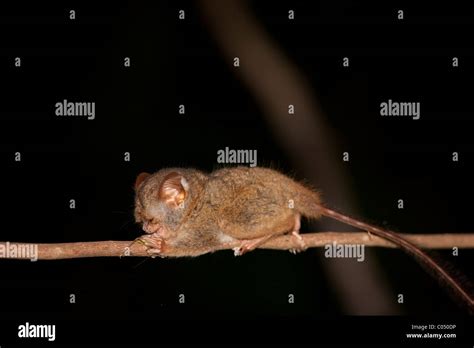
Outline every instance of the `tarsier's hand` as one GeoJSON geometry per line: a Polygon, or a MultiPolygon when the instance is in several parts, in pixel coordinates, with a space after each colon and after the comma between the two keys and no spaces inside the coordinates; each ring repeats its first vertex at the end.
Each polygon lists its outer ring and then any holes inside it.
{"type": "Polygon", "coordinates": [[[152,257],[161,256],[159,257],[164,257],[165,242],[163,238],[157,233],[151,233],[153,234],[144,235],[138,238],[137,241],[139,241],[143,243],[147,249],[147,253],[152,257]]]}

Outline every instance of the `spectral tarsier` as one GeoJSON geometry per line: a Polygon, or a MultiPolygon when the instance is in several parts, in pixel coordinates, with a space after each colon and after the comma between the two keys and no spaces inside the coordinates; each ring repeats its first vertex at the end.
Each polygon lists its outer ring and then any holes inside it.
{"type": "Polygon", "coordinates": [[[461,287],[459,283],[428,255],[418,247],[395,232],[381,229],[326,208],[321,202],[319,193],[272,169],[260,168],[235,167],[217,170],[209,174],[194,169],[180,168],[165,168],[153,174],[142,173],[136,179],[135,218],[138,223],[142,223],[143,229],[147,234],[137,239],[144,243],[150,256],[166,256],[167,245],[178,251],[184,256],[196,256],[213,251],[228,245],[239,245],[233,249],[236,256],[253,250],[271,238],[288,233],[292,235],[302,251],[306,248],[303,238],[299,234],[301,216],[316,219],[326,216],[371,233],[395,244],[413,257],[445,285],[472,310],[474,305],[471,295],[461,287]]]}

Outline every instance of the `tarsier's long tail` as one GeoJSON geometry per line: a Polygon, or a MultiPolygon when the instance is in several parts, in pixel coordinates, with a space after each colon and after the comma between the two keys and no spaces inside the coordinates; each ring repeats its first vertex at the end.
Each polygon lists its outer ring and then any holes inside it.
{"type": "Polygon", "coordinates": [[[471,286],[466,282],[462,282],[452,274],[448,273],[442,266],[424,251],[414,244],[404,238],[396,232],[380,228],[363,222],[325,207],[321,201],[320,195],[312,190],[308,190],[306,187],[298,186],[295,190],[300,193],[299,197],[299,209],[303,215],[312,218],[318,218],[325,216],[362,230],[366,231],[391,242],[413,257],[424,269],[440,282],[459,303],[468,309],[470,313],[474,313],[474,297],[471,290],[471,286]]]}
{"type": "Polygon", "coordinates": [[[395,232],[379,228],[357,220],[327,208],[318,204],[316,208],[320,215],[332,218],[349,225],[369,232],[379,237],[387,240],[393,243],[412,256],[417,260],[419,264],[436,278],[444,285],[448,287],[450,291],[461,303],[467,307],[470,313],[474,313],[474,304],[473,295],[461,285],[459,281],[450,274],[431,257],[417,246],[404,238],[395,232]]]}

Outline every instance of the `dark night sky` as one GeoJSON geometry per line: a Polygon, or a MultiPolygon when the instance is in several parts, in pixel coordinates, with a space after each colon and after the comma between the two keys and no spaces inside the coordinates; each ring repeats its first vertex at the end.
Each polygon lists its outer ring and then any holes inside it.
{"type": "MultiPolygon", "coordinates": [[[[276,166],[303,179],[300,169],[294,168],[271,131],[252,95],[231,71],[199,17],[193,1],[156,1],[153,5],[136,2],[72,3],[64,0],[56,4],[40,2],[29,6],[0,3],[0,160],[2,164],[2,224],[0,240],[32,242],[65,242],[115,239],[128,241],[140,235],[140,228],[132,222],[133,182],[138,173],[170,166],[191,166],[210,171],[217,167],[216,151],[224,148],[257,149],[260,164],[276,166]],[[57,118],[54,114],[54,103],[64,100],[96,102],[96,120],[57,118]],[[186,8],[189,19],[183,24],[176,20],[177,9],[186,8]],[[66,17],[70,8],[76,9],[77,19],[71,23],[66,17]],[[177,104],[186,104],[186,115],[177,115],[177,104]],[[22,163],[13,162],[13,152],[22,151],[22,163]],[[22,56],[22,68],[13,67],[13,58],[22,56]],[[132,67],[123,68],[124,56],[131,56],[132,67]],[[77,199],[77,210],[68,209],[68,200],[77,199]],[[130,151],[133,160],[124,163],[123,152],[130,151]]],[[[467,232],[473,230],[472,209],[474,163],[472,87],[474,60],[471,35],[474,23],[472,4],[459,7],[386,3],[360,5],[349,1],[328,2],[298,1],[291,3],[298,15],[296,24],[289,25],[285,19],[288,2],[253,2],[252,7],[268,31],[308,78],[336,136],[337,152],[350,151],[351,161],[347,168],[363,217],[403,232],[467,232]],[[421,120],[381,118],[378,113],[380,103],[388,99],[421,102],[421,120]],[[393,18],[398,5],[404,8],[408,17],[402,24],[393,18]],[[351,69],[340,67],[341,56],[351,56],[351,69]],[[394,204],[399,197],[404,197],[407,208],[401,211],[394,204]],[[451,68],[451,57],[460,57],[460,68],[451,68]],[[452,151],[460,152],[460,162],[451,162],[452,151]]],[[[2,318],[44,317],[109,318],[141,316],[145,318],[195,317],[200,318],[279,316],[301,318],[305,316],[330,317],[344,313],[321,267],[323,251],[315,249],[297,256],[275,251],[258,251],[237,259],[228,251],[193,259],[149,260],[139,265],[141,259],[90,259],[33,263],[8,260],[0,261],[0,312],[2,318]],[[184,308],[175,302],[178,293],[185,293],[189,302],[184,308]],[[293,307],[286,304],[287,293],[296,293],[298,300],[293,307]],[[66,302],[70,293],[78,294],[78,304],[72,306],[66,302]]],[[[417,264],[397,250],[376,250],[392,292],[404,291],[417,299],[402,306],[404,314],[460,314],[457,308],[437,285],[417,264]]],[[[473,252],[464,250],[455,260],[446,252],[439,252],[472,279],[473,252]]]]}

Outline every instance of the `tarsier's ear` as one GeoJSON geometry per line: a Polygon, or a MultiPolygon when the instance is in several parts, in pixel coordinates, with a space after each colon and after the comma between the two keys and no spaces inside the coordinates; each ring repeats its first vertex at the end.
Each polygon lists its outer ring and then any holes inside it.
{"type": "Polygon", "coordinates": [[[139,186],[143,183],[144,180],[148,178],[151,174],[144,172],[143,172],[139,174],[136,179],[134,189],[135,187],[135,191],[138,190],[139,186]]]}
{"type": "Polygon", "coordinates": [[[186,179],[180,174],[176,172],[170,172],[163,180],[159,192],[159,199],[163,201],[172,207],[177,207],[181,205],[184,201],[186,197],[189,185],[186,179]]]}

